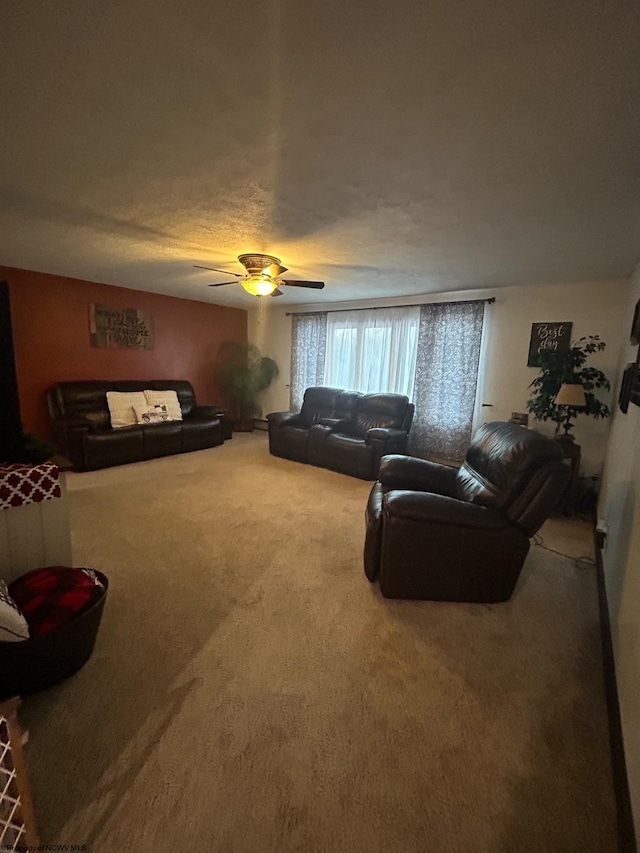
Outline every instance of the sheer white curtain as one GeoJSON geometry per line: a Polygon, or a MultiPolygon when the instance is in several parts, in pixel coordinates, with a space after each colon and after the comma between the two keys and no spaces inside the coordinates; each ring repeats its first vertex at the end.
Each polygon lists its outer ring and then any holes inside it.
{"type": "Polygon", "coordinates": [[[415,415],[409,438],[409,452],[417,456],[434,456],[459,462],[464,456],[470,441],[474,412],[484,314],[484,301],[471,302],[426,304],[421,307],[414,393],[415,415]]]}
{"type": "Polygon", "coordinates": [[[399,308],[328,312],[326,326],[326,353],[324,382],[327,386],[368,393],[377,392],[388,392],[404,394],[411,398],[413,394],[420,313],[420,307],[399,307],[399,308]]]}
{"type": "Polygon", "coordinates": [[[325,384],[324,379],[327,324],[327,312],[292,314],[292,333],[290,385],[290,411],[300,411],[306,388],[325,384]]]}

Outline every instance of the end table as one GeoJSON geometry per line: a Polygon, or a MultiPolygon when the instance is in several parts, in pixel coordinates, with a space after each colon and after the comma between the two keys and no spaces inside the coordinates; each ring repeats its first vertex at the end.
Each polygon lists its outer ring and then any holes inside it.
{"type": "Polygon", "coordinates": [[[563,459],[568,460],[570,467],[570,479],[567,489],[560,505],[564,514],[568,516],[572,515],[574,506],[581,460],[581,446],[572,441],[561,437],[557,441],[563,453],[563,459]]]}

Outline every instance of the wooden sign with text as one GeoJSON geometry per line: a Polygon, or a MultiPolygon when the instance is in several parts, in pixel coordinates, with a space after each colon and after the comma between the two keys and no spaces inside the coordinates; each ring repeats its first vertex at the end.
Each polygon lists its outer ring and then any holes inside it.
{"type": "Polygon", "coordinates": [[[527,366],[539,367],[539,355],[544,352],[552,352],[560,354],[568,351],[570,346],[572,322],[551,322],[549,323],[533,323],[532,327],[528,359],[527,366]]]}
{"type": "Polygon", "coordinates": [[[105,348],[152,349],[154,345],[154,337],[153,318],[151,313],[134,309],[118,309],[94,303],[90,303],[90,342],[92,347],[105,348]]]}

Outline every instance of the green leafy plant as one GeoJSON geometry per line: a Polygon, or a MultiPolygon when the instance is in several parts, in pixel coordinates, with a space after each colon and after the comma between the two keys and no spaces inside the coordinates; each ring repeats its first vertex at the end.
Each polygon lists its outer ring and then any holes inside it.
{"type": "Polygon", "coordinates": [[[0,461],[4,462],[19,463],[37,465],[49,460],[57,451],[56,446],[46,439],[42,439],[26,432],[22,426],[16,433],[10,447],[7,447],[7,452],[6,457],[1,457],[0,461]]]}
{"type": "Polygon", "coordinates": [[[262,412],[259,402],[259,394],[266,389],[278,375],[279,371],[277,364],[271,357],[263,356],[256,345],[231,341],[222,343],[218,353],[219,365],[217,371],[217,379],[221,392],[227,397],[230,407],[230,415],[237,429],[253,429],[253,418],[260,416],[262,412]]]}
{"type": "Polygon", "coordinates": [[[548,351],[540,353],[540,374],[528,386],[533,389],[532,395],[527,404],[528,411],[532,413],[536,420],[545,421],[550,420],[556,423],[556,435],[562,422],[567,421],[567,435],[574,426],[567,418],[567,407],[555,405],[555,398],[563,383],[582,384],[585,395],[585,407],[571,410],[577,414],[584,414],[597,418],[608,418],[611,413],[608,407],[594,394],[595,389],[610,389],[609,380],[600,369],[584,365],[591,354],[605,349],[606,345],[597,335],[583,337],[571,343],[569,350],[563,353],[548,351]]]}
{"type": "Polygon", "coordinates": [[[29,433],[23,432],[23,452],[24,460],[33,464],[40,464],[50,459],[56,452],[56,446],[46,439],[42,439],[29,433]]]}

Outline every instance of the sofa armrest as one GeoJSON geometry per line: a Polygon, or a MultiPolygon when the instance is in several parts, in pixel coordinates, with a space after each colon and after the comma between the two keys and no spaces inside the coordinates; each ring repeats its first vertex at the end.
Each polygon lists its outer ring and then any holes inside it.
{"type": "Polygon", "coordinates": [[[482,530],[503,530],[508,524],[506,517],[498,511],[443,495],[405,490],[393,490],[386,493],[383,499],[383,515],[428,524],[448,525],[459,528],[482,530]]]}
{"type": "Polygon", "coordinates": [[[220,419],[220,412],[219,407],[206,405],[194,405],[186,419],[202,417],[217,419],[220,419]]]}
{"type": "Polygon", "coordinates": [[[267,415],[267,420],[270,425],[281,427],[284,426],[297,426],[302,425],[302,422],[300,413],[288,412],[274,412],[267,415]]]}
{"type": "Polygon", "coordinates": [[[452,467],[405,455],[388,455],[382,458],[378,478],[387,490],[392,489],[414,490],[420,492],[429,492],[454,498],[457,494],[457,469],[452,467]]]}
{"type": "Polygon", "coordinates": [[[52,429],[55,443],[61,454],[70,459],[77,470],[84,470],[84,447],[83,442],[84,436],[96,431],[96,425],[88,418],[70,417],[68,418],[57,418],[52,421],[52,429]]]}

